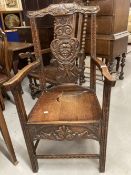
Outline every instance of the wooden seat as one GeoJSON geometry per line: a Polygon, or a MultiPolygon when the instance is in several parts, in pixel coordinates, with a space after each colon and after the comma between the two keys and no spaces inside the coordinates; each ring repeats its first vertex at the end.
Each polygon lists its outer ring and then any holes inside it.
{"type": "Polygon", "coordinates": [[[63,123],[67,121],[68,122],[80,122],[85,123],[92,122],[92,123],[96,122],[100,119],[101,113],[101,109],[98,100],[96,96],[92,91],[85,88],[80,87],[76,85],[77,86],[71,86],[69,90],[66,89],[70,87],[62,86],[52,89],[48,92],[42,94],[39,98],[37,102],[29,115],[28,123],[30,124],[37,123],[39,124],[46,123],[50,124],[56,122],[63,123]],[[91,110],[95,107],[95,110],[91,110]]]}
{"type": "Polygon", "coordinates": [[[99,159],[99,168],[100,172],[104,172],[105,170],[106,150],[108,125],[110,101],[111,87],[115,85],[115,81],[110,74],[106,65],[97,58],[96,57],[96,14],[100,8],[96,6],[91,6],[79,5],[75,3],[63,3],[61,4],[53,4],[46,8],[36,11],[28,12],[28,16],[30,19],[31,28],[33,37],[35,60],[24,68],[14,77],[6,83],[4,85],[7,90],[11,90],[14,97],[17,109],[24,135],[33,171],[34,172],[38,172],[38,163],[37,159],[48,158],[54,159],[59,158],[91,158],[99,159]],[[50,46],[51,52],[58,65],[56,71],[58,75],[56,79],[59,83],[48,90],[45,85],[47,81],[45,73],[47,68],[43,65],[42,54],[37,25],[37,18],[46,16],[47,15],[52,15],[55,21],[54,32],[55,37],[50,46]],[[81,154],[40,154],[37,147],[41,139],[55,140],[60,141],[68,140],[69,141],[73,140],[88,139],[96,140],[99,146],[99,153],[94,152],[90,154],[85,153],[81,154]],[[27,115],[20,89],[19,87],[23,78],[35,69],[39,70],[40,89],[42,93],[29,114],[27,115]],[[88,88],[81,86],[80,78],[83,72],[83,64],[85,57],[85,39],[87,26],[86,25],[88,14],[91,18],[91,55],[90,62],[91,60],[90,73],[90,84],[88,88]],[[101,105],[97,99],[96,90],[96,66],[100,70],[104,78],[103,95],[103,101],[101,105]]]}

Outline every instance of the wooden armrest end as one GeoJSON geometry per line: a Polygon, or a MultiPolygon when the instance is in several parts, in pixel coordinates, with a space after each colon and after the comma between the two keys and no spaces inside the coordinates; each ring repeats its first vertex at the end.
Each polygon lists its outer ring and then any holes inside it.
{"type": "MultiPolygon", "coordinates": [[[[27,52],[25,53],[20,53],[19,55],[21,59],[30,58],[35,56],[35,52],[27,52]]],[[[51,52],[50,48],[45,48],[47,49],[42,49],[41,51],[41,55],[42,54],[50,53],[51,52]]]]}
{"type": "Polygon", "coordinates": [[[103,63],[100,59],[96,58],[97,59],[93,59],[94,62],[101,72],[103,76],[104,76],[107,81],[111,83],[111,86],[115,86],[116,80],[117,79],[113,78],[109,71],[107,66],[105,66],[107,65],[103,63]]]}

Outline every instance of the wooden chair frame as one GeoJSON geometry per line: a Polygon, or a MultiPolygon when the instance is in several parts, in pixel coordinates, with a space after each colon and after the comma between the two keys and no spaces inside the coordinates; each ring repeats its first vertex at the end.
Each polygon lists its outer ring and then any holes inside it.
{"type": "MultiPolygon", "coordinates": [[[[96,57],[96,14],[99,8],[94,6],[93,7],[89,6],[81,6],[75,3],[71,4],[60,4],[51,5],[44,9],[33,12],[29,12],[28,15],[30,18],[31,25],[33,37],[36,61],[28,65],[20,71],[14,77],[4,84],[6,90],[11,90],[15,100],[17,109],[21,124],[25,139],[32,166],[33,172],[38,172],[38,164],[37,159],[46,158],[94,158],[99,159],[100,168],[99,166],[100,173],[105,171],[106,148],[107,142],[108,121],[109,117],[110,98],[111,92],[111,87],[115,85],[115,81],[110,74],[106,65],[96,57]],[[68,121],[62,122],[61,121],[55,122],[35,123],[28,123],[29,116],[27,116],[21,92],[19,88],[20,85],[25,76],[27,76],[29,72],[38,66],[40,66],[40,86],[43,92],[45,89],[45,79],[43,75],[43,68],[44,70],[43,64],[40,45],[38,32],[35,20],[38,17],[42,17],[47,14],[50,14],[54,16],[60,15],[71,14],[69,15],[77,13],[90,14],[91,16],[91,59],[91,71],[90,88],[95,95],[96,87],[96,66],[98,67],[102,74],[104,78],[103,99],[102,107],[101,112],[101,118],[98,122],[90,123],[86,121],[82,121],[72,122],[68,121]],[[58,137],[52,132],[56,130],[61,133],[61,130],[65,131],[65,128],[73,129],[73,127],[86,128],[86,134],[87,132],[86,138],[90,139],[94,139],[98,141],[100,145],[100,154],[83,154],[49,155],[40,155],[36,154],[36,149],[41,138],[47,139],[60,140],[66,139],[67,140],[72,140],[75,134],[76,137],[84,138],[82,132],[78,133],[76,132],[70,136],[67,134],[64,135],[64,138],[58,137]],[[45,134],[45,130],[50,131],[45,134]],[[42,132],[40,132],[40,128],[42,128],[42,132]]],[[[69,85],[67,88],[71,86],[69,85]]]]}

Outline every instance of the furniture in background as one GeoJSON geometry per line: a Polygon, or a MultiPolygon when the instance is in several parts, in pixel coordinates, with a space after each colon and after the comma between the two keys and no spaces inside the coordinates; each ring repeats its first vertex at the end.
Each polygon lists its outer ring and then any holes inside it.
{"type": "Polygon", "coordinates": [[[0,11],[0,17],[2,18],[0,18],[2,25],[3,26],[1,26],[5,33],[6,32],[15,30],[12,28],[16,27],[21,26],[23,25],[22,16],[22,12],[16,11],[12,12],[4,11],[0,11]]]}
{"type": "Polygon", "coordinates": [[[56,159],[57,158],[93,158],[99,159],[99,168],[100,172],[105,172],[105,166],[108,124],[110,100],[111,87],[115,85],[115,81],[110,74],[107,67],[103,62],[96,58],[96,14],[99,9],[97,6],[89,7],[91,6],[82,6],[72,3],[68,4],[55,4],[41,10],[30,12],[28,14],[31,26],[36,60],[25,67],[20,71],[10,80],[6,83],[4,85],[7,90],[11,90],[14,97],[23,132],[32,166],[33,172],[38,172],[38,164],[37,159],[46,158],[56,159]],[[61,84],[45,91],[44,85],[46,82],[44,74],[44,69],[40,44],[37,25],[36,24],[36,18],[44,17],[49,14],[55,18],[55,24],[54,29],[55,37],[51,43],[51,51],[58,65],[57,74],[57,81],[61,84]],[[90,154],[61,154],[57,155],[53,154],[49,155],[42,155],[37,153],[37,147],[41,139],[45,139],[61,141],[81,140],[82,139],[92,139],[98,141],[100,148],[100,152],[97,154],[94,153],[90,154]],[[43,92],[29,114],[27,116],[19,86],[26,75],[38,66],[40,69],[40,87],[43,92]],[[74,83],[79,79],[82,71],[81,66],[83,65],[84,51],[83,47],[85,43],[86,26],[83,26],[83,20],[87,21],[88,15],[91,15],[91,56],[90,87],[83,87],[74,83]],[[101,108],[96,95],[96,65],[100,70],[104,78],[103,102],[101,108]],[[78,65],[76,65],[76,60],[78,60],[78,65]]]}
{"type": "MultiPolygon", "coordinates": [[[[117,60],[117,64],[116,69],[118,72],[121,63],[121,68],[119,78],[122,79],[124,78],[124,74],[123,69],[125,65],[125,60],[127,49],[128,36],[127,27],[128,20],[129,6],[129,0],[88,0],[89,5],[96,5],[96,4],[100,6],[100,11],[97,16],[97,47],[96,51],[98,56],[106,59],[106,63],[107,63],[111,72],[113,71],[113,67],[115,60],[116,58],[117,60]]],[[[48,1],[48,0],[43,1],[39,0],[38,1],[32,0],[33,1],[22,0],[24,13],[25,15],[27,10],[35,10],[46,7],[50,4],[55,3],[67,2],[71,2],[75,1],[79,3],[83,1],[86,2],[86,0],[52,0],[48,1]]],[[[38,27],[42,30],[40,32],[41,40],[44,40],[45,38],[41,37],[47,35],[46,40],[49,42],[46,42],[40,42],[44,45],[41,47],[48,48],[50,43],[53,38],[52,32],[50,32],[53,25],[53,21],[52,18],[47,17],[43,23],[43,20],[39,19],[38,23],[38,27]],[[46,32],[46,35],[43,33],[46,32]],[[51,40],[49,41],[49,37],[51,40]]],[[[90,31],[88,30],[87,38],[86,43],[86,49],[87,47],[86,53],[89,54],[90,48],[90,42],[89,35],[90,31]]],[[[27,16],[26,15],[24,19],[26,23],[26,25],[29,25],[29,21],[27,16]]],[[[90,25],[90,21],[89,19],[89,23],[90,25]]]]}
{"type": "Polygon", "coordinates": [[[30,26],[22,26],[14,28],[18,31],[19,39],[19,41],[22,42],[32,43],[33,42],[32,39],[31,29],[30,26]]]}
{"type": "MultiPolygon", "coordinates": [[[[111,70],[112,72],[115,59],[117,59],[117,64],[116,69],[118,72],[120,62],[121,60],[121,69],[119,77],[122,80],[124,78],[124,74],[123,69],[125,65],[125,59],[127,51],[128,35],[127,26],[128,22],[129,6],[129,0],[114,0],[96,1],[90,0],[90,5],[93,5],[97,3],[100,7],[100,11],[97,16],[97,56],[101,57],[106,59],[109,65],[110,72],[111,70]]],[[[89,47],[90,40],[87,39],[87,50],[89,54],[89,47]]]]}
{"type": "Polygon", "coordinates": [[[19,41],[19,37],[17,31],[18,30],[14,30],[14,27],[22,26],[23,25],[22,12],[22,7],[21,0],[16,0],[12,1],[8,0],[9,1],[5,0],[2,0],[0,3],[0,26],[5,33],[6,31],[8,41],[17,41],[15,42],[19,41]]]}
{"type": "Polygon", "coordinates": [[[11,68],[9,64],[8,49],[8,44],[6,35],[2,30],[0,27],[0,104],[2,108],[3,111],[5,108],[3,98],[1,91],[3,86],[3,83],[10,79],[11,77],[11,73],[10,75],[11,69],[11,68]]]}
{"type": "Polygon", "coordinates": [[[4,117],[1,107],[0,105],[0,130],[7,146],[10,156],[10,158],[13,164],[16,165],[18,164],[18,161],[17,161],[15,153],[13,147],[9,133],[7,127],[4,117]]]}
{"type": "Polygon", "coordinates": [[[32,52],[34,51],[34,47],[32,43],[18,42],[8,42],[8,55],[9,59],[8,57],[10,67],[13,69],[15,75],[18,71],[19,65],[21,68],[28,64],[27,59],[24,63],[24,61],[20,59],[19,54],[19,53],[24,52],[32,52]]]}
{"type": "MultiPolygon", "coordinates": [[[[20,60],[19,53],[28,51],[33,52],[34,48],[32,43],[16,42],[9,42],[7,41],[7,37],[5,33],[0,28],[0,88],[2,88],[4,82],[11,78],[11,69],[12,71],[12,68],[15,75],[18,71],[18,67],[21,61],[21,63],[23,63],[23,61],[24,60],[20,60]]],[[[2,98],[2,93],[0,93],[0,99],[3,111],[5,109],[4,105],[3,96],[2,98]]],[[[21,65],[23,68],[25,65],[22,66],[22,64],[21,65]]],[[[27,61],[24,63],[27,64],[27,61]]]]}
{"type": "MultiPolygon", "coordinates": [[[[38,68],[32,70],[28,75],[27,78],[28,76],[29,82],[29,86],[32,98],[33,99],[34,99],[39,96],[41,92],[40,83],[39,84],[40,77],[39,75],[40,71],[40,67],[36,67],[38,68]]],[[[56,72],[57,70],[57,66],[56,61],[52,59],[52,63],[47,66],[46,65],[44,70],[45,74],[45,79],[47,84],[48,84],[47,88],[49,88],[53,86],[54,85],[59,84],[59,82],[57,80],[57,76],[56,72]]],[[[29,64],[36,60],[35,56],[35,52],[27,52],[23,53],[20,53],[19,56],[21,59],[22,60],[26,59],[28,61],[28,65],[29,64]]],[[[48,49],[41,49],[41,52],[43,58],[46,54],[51,54],[51,52],[50,48],[46,48],[48,49]]]]}
{"type": "Polygon", "coordinates": [[[21,0],[2,0],[0,3],[0,11],[17,11],[22,10],[22,7],[21,0]]]}

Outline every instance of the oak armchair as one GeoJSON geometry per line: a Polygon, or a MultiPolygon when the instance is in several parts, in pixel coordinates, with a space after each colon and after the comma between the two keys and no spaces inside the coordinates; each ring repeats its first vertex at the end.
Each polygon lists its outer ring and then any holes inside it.
{"type": "Polygon", "coordinates": [[[30,20],[32,30],[35,53],[36,61],[28,65],[10,80],[4,84],[6,90],[11,90],[15,100],[17,109],[21,124],[27,147],[33,171],[34,172],[38,172],[38,163],[37,159],[46,158],[50,158],[54,159],[59,158],[94,158],[99,159],[99,171],[104,173],[105,169],[106,151],[107,137],[109,113],[111,89],[111,87],[115,85],[115,81],[110,74],[106,65],[97,58],[96,57],[96,14],[100,8],[96,6],[82,6],[75,3],[66,3],[62,4],[55,4],[43,9],[27,13],[30,20]],[[38,33],[35,18],[39,17],[43,17],[48,14],[54,16],[57,24],[54,29],[56,36],[50,45],[51,51],[55,58],[58,64],[58,69],[57,69],[59,85],[57,85],[47,90],[45,88],[45,82],[44,70],[38,33]],[[60,154],[42,155],[37,152],[37,147],[41,139],[45,139],[61,141],[68,140],[66,141],[85,139],[92,139],[98,141],[100,150],[98,154],[94,153],[90,154],[60,154]],[[40,72],[40,87],[43,92],[29,114],[27,115],[19,86],[24,77],[37,66],[39,66],[40,72]],[[84,28],[81,22],[81,18],[87,20],[89,14],[91,17],[91,54],[90,87],[86,87],[76,84],[81,74],[82,70],[84,50],[82,46],[84,43],[82,40],[85,36],[84,28]],[[104,78],[103,98],[102,109],[100,106],[96,93],[96,67],[98,67],[104,78]],[[78,67],[76,64],[76,58],[78,61],[78,67]],[[78,19],[75,15],[79,15],[78,19]]]}

